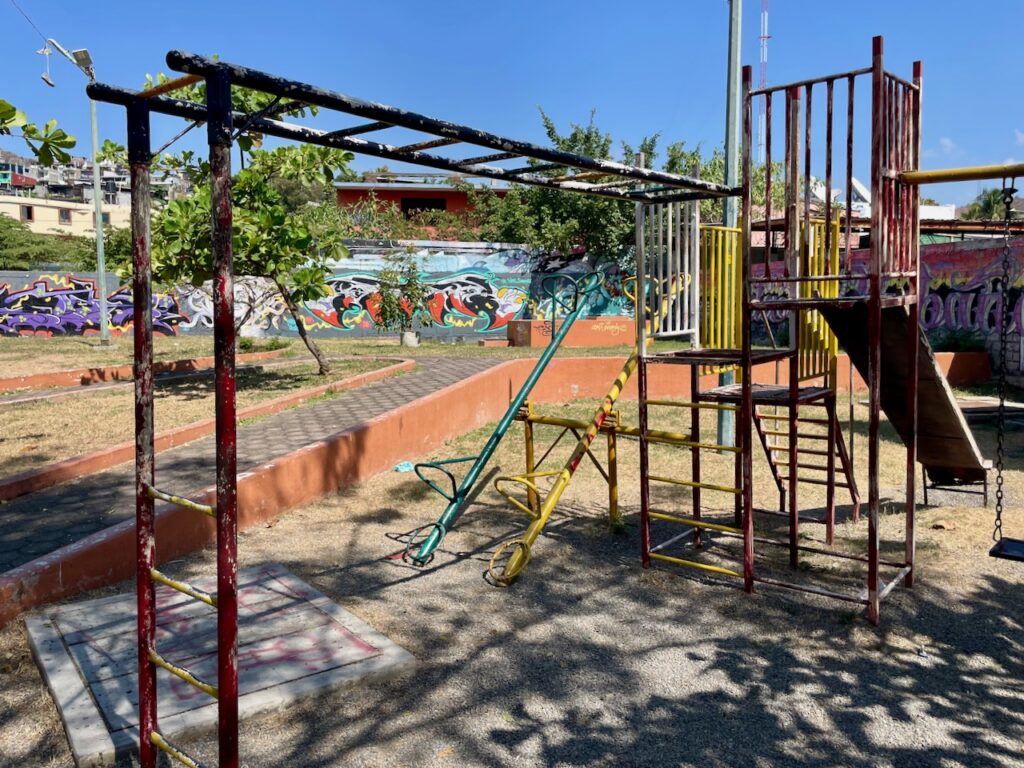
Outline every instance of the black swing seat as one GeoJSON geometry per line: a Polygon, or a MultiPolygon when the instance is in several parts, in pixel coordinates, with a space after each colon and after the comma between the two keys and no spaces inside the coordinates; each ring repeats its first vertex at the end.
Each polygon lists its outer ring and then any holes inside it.
{"type": "Polygon", "coordinates": [[[1003,537],[990,549],[989,556],[1013,561],[1024,562],[1024,540],[1003,537]]]}

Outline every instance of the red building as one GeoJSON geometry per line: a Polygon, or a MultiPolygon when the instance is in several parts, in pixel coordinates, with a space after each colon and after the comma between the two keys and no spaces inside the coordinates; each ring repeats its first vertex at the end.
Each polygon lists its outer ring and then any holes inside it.
{"type": "MultiPolygon", "coordinates": [[[[418,210],[441,210],[456,212],[470,207],[467,192],[452,185],[456,177],[444,174],[404,173],[378,173],[366,175],[365,180],[357,182],[335,182],[337,205],[351,206],[367,200],[372,194],[380,204],[393,203],[407,216],[418,210]]],[[[499,196],[505,196],[506,188],[493,188],[499,196]]],[[[467,182],[465,178],[457,178],[461,182],[467,182]]]]}

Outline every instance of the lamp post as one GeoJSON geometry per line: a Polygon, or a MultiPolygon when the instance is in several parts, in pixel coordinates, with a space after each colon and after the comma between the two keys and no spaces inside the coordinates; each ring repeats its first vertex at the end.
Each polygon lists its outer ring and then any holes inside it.
{"type": "MultiPolygon", "coordinates": [[[[109,345],[110,340],[105,267],[105,257],[103,232],[101,174],[98,157],[99,150],[96,105],[95,101],[90,99],[92,146],[93,190],[95,221],[97,268],[98,272],[97,291],[99,295],[99,320],[101,345],[109,345]]],[[[52,38],[46,41],[85,74],[91,83],[95,81],[94,67],[90,55],[86,49],[77,49],[70,52],[52,38]]]]}

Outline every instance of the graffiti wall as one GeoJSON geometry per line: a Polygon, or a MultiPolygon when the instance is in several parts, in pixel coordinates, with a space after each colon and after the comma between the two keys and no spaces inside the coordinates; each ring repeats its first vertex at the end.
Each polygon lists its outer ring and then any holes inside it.
{"type": "MultiPolygon", "coordinates": [[[[421,321],[424,337],[471,338],[481,335],[504,336],[511,319],[548,317],[552,306],[541,285],[544,277],[555,272],[580,274],[590,269],[582,253],[566,257],[536,257],[514,246],[473,243],[354,243],[350,247],[353,258],[340,262],[328,282],[330,295],[302,306],[301,320],[313,334],[376,335],[377,275],[389,252],[415,250],[430,288],[427,315],[421,321]]],[[[986,349],[995,354],[1000,305],[1001,246],[997,240],[976,240],[922,246],[922,322],[937,349],[986,349]]],[[[95,274],[0,272],[0,335],[80,335],[98,332],[99,310],[95,274]]],[[[295,322],[269,281],[244,278],[235,281],[236,318],[244,335],[295,334],[295,322]]],[[[209,333],[212,326],[212,301],[209,287],[185,286],[154,294],[152,309],[154,331],[160,334],[209,333]]],[[[1012,245],[1012,263],[1010,369],[1021,370],[1021,331],[1024,326],[1024,274],[1024,239],[1018,238],[1012,245]]],[[[631,315],[616,269],[611,267],[604,285],[591,298],[591,314],[606,316],[631,315]]],[[[128,331],[132,320],[130,287],[121,284],[108,293],[108,316],[114,333],[128,331]]],[[[855,253],[854,272],[865,273],[867,253],[855,253]]],[[[761,289],[784,296],[788,284],[765,284],[761,289]]],[[[774,324],[784,324],[784,316],[770,317],[774,324]]]]}
{"type": "MultiPolygon", "coordinates": [[[[997,353],[999,320],[1002,310],[999,286],[1002,272],[1002,240],[969,240],[921,246],[921,282],[923,289],[920,308],[921,322],[935,350],[955,351],[973,349],[988,349],[995,363],[997,353]]],[[[1024,303],[1021,299],[1024,292],[1024,239],[1018,238],[1011,242],[1011,285],[1009,295],[1011,324],[1009,329],[1008,368],[1013,371],[1022,370],[1021,339],[1024,326],[1024,303]]],[[[853,274],[860,276],[860,284],[854,287],[855,292],[867,292],[866,277],[869,255],[868,251],[855,251],[853,255],[853,274]]],[[[780,282],[759,284],[758,293],[787,298],[790,284],[780,282]]],[[[784,327],[787,313],[768,312],[767,316],[776,331],[784,327]]],[[[773,264],[780,274],[782,264],[773,264]]],[[[755,335],[761,330],[755,325],[755,335]]]]}

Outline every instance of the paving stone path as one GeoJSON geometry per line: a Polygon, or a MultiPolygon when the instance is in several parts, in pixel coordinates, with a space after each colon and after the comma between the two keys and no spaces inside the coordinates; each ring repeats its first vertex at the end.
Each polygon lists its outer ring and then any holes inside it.
{"type": "MultiPolygon", "coordinates": [[[[414,371],[342,393],[337,397],[282,412],[253,423],[238,426],[238,471],[242,472],[358,424],[471,376],[500,362],[494,359],[422,358],[414,371]]],[[[0,573],[4,572],[134,516],[134,465],[128,463],[0,505],[0,573]]],[[[159,487],[185,496],[214,483],[214,438],[210,436],[156,455],[156,483],[159,487]]]]}

